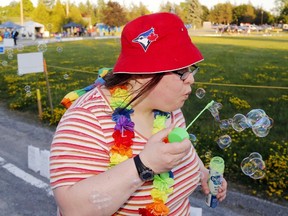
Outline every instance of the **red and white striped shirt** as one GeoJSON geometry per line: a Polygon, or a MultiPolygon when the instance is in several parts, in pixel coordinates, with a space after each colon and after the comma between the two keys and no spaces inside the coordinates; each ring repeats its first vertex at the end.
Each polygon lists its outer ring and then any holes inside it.
{"type": "MultiPolygon", "coordinates": [[[[95,88],[78,99],[72,105],[66,112],[59,123],[51,146],[50,167],[50,179],[52,189],[63,186],[72,185],[82,180],[106,171],[109,167],[109,155],[110,149],[113,144],[112,134],[114,130],[115,123],[111,118],[112,111],[106,99],[98,88],[95,88]]],[[[191,152],[183,158],[183,162],[172,170],[174,177],[173,193],[169,195],[169,197],[166,203],[170,210],[170,215],[190,215],[190,206],[188,197],[196,188],[200,178],[199,171],[199,161],[194,148],[191,148],[191,152]]],[[[153,187],[152,181],[145,183],[138,189],[134,193],[114,215],[138,215],[138,210],[153,202],[150,193],[153,187]]],[[[136,131],[132,147],[133,155],[137,155],[143,150],[144,146],[147,142],[146,138],[136,131]]],[[[176,127],[185,127],[185,121],[181,109],[171,113],[171,121],[176,123],[176,127]]]]}

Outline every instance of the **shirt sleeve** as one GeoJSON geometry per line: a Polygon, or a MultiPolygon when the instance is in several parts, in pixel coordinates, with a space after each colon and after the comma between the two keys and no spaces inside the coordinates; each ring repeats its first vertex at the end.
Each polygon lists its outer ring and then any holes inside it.
{"type": "Polygon", "coordinates": [[[77,108],[68,109],[59,123],[57,128],[51,145],[50,156],[50,181],[52,189],[62,186],[72,185],[93,175],[96,175],[107,170],[109,162],[109,153],[105,137],[102,129],[96,115],[87,109],[77,107],[77,108]]]}

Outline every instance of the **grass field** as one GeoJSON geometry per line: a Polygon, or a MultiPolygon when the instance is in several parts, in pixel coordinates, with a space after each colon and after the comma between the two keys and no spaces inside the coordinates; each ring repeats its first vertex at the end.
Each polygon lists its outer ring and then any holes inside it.
{"type": "MultiPolygon", "coordinates": [[[[246,36],[238,37],[192,37],[193,41],[202,52],[205,60],[197,65],[201,68],[195,77],[196,82],[193,87],[194,92],[200,87],[206,89],[206,94],[203,99],[199,99],[193,94],[184,106],[183,111],[188,123],[212,100],[222,103],[223,107],[220,111],[220,119],[229,119],[238,113],[246,115],[250,110],[259,108],[264,110],[269,117],[273,118],[274,124],[267,137],[259,138],[249,128],[240,133],[233,130],[221,131],[218,124],[209,112],[205,111],[188,131],[195,134],[198,140],[196,147],[201,158],[207,165],[212,156],[218,155],[223,157],[226,163],[225,176],[230,181],[244,186],[248,191],[257,196],[264,196],[275,201],[288,200],[288,163],[287,149],[288,127],[288,114],[287,110],[288,100],[288,35],[281,36],[259,37],[246,36]],[[242,159],[248,156],[252,152],[260,152],[266,164],[266,176],[260,180],[253,180],[241,172],[240,165],[242,159]],[[231,146],[223,150],[218,147],[215,139],[224,134],[231,135],[232,141],[231,146]]],[[[24,48],[23,52],[15,49],[12,57],[7,54],[0,56],[0,63],[6,60],[7,66],[0,65],[0,99],[6,103],[8,108],[34,112],[37,116],[36,89],[41,89],[44,112],[43,120],[56,125],[64,111],[59,103],[65,94],[73,90],[84,87],[94,82],[99,68],[106,67],[113,67],[120,50],[120,42],[118,38],[106,40],[87,40],[71,42],[47,44],[47,50],[44,54],[48,68],[50,88],[54,109],[54,116],[51,116],[47,96],[47,90],[43,73],[29,74],[22,76],[17,75],[16,53],[37,52],[37,45],[24,48]],[[25,87],[30,86],[31,93],[27,94],[25,87]]]]}

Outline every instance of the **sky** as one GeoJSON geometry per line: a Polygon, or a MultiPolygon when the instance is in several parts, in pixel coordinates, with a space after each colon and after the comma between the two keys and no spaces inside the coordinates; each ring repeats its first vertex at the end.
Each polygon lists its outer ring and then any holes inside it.
{"type": "MultiPolygon", "coordinates": [[[[161,3],[166,3],[167,1],[178,4],[184,1],[185,0],[111,0],[113,1],[120,2],[118,3],[125,6],[129,6],[132,2],[137,5],[141,1],[149,10],[153,12],[157,12],[161,3]]],[[[262,7],[264,10],[272,12],[272,10],[275,6],[274,1],[276,0],[231,0],[230,1],[233,5],[248,4],[250,1],[254,7],[262,7]]],[[[209,10],[210,9],[216,4],[221,3],[225,3],[230,0],[198,0],[201,4],[207,6],[209,10]]],[[[9,5],[12,0],[0,0],[0,6],[2,6],[9,5]]],[[[78,4],[80,2],[84,2],[84,3],[88,0],[68,0],[72,3],[74,3],[78,4]]],[[[38,1],[39,0],[31,0],[32,3],[36,6],[38,1]]],[[[97,0],[90,0],[90,2],[95,3],[93,2],[97,3],[97,0]]],[[[64,2],[67,0],[62,0],[60,1],[64,2]]],[[[21,0],[17,0],[15,1],[19,1],[21,0]]],[[[108,2],[108,0],[104,1],[108,2]]]]}

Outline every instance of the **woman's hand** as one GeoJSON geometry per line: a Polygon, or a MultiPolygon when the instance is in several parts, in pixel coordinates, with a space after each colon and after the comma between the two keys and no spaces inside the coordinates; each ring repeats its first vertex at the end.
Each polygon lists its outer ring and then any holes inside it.
{"type": "Polygon", "coordinates": [[[221,202],[226,198],[227,190],[227,185],[228,185],[226,180],[225,179],[224,177],[221,185],[221,187],[219,187],[217,196],[216,196],[219,201],[221,202]]]}
{"type": "Polygon", "coordinates": [[[152,169],[156,174],[168,171],[180,164],[183,158],[188,154],[191,149],[192,145],[190,141],[186,139],[181,142],[173,143],[165,143],[164,141],[167,137],[174,127],[174,125],[172,125],[167,128],[162,130],[155,134],[150,138],[145,146],[144,150],[140,154],[140,158],[144,165],[152,169]]]}
{"type": "MultiPolygon", "coordinates": [[[[209,188],[208,184],[209,174],[209,170],[207,168],[203,167],[200,169],[201,175],[200,174],[202,190],[205,195],[208,195],[210,191],[209,188]]],[[[217,199],[221,202],[226,198],[227,190],[227,182],[225,178],[223,178],[222,183],[218,190],[217,199]]]]}

